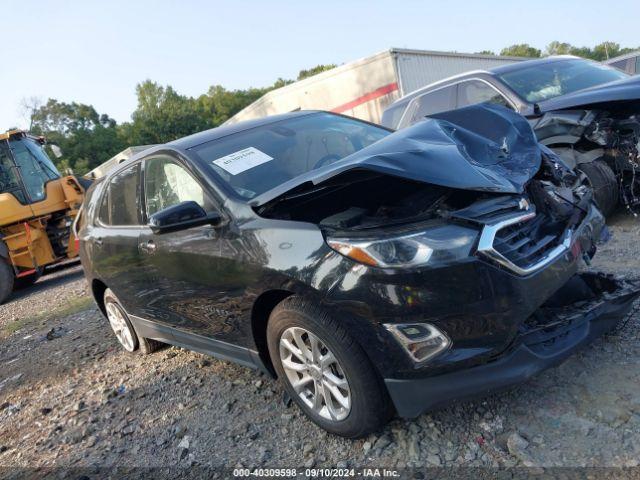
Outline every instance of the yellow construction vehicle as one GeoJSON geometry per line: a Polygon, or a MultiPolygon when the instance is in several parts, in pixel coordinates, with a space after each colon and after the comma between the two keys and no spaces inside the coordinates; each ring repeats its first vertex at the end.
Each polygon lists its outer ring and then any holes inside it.
{"type": "Polygon", "coordinates": [[[15,287],[29,285],[38,279],[46,266],[78,256],[78,246],[71,227],[84,198],[85,186],[74,176],[62,176],[44,150],[44,138],[32,136],[22,130],[13,130],[0,134],[0,305],[7,299],[15,287]]]}

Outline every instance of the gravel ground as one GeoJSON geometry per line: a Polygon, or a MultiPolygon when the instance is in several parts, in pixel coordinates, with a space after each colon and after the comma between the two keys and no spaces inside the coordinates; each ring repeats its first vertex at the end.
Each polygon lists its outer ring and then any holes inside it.
{"type": "MultiPolygon", "coordinates": [[[[242,367],[172,347],[144,357],[123,352],[93,304],[86,303],[86,288],[78,266],[43,277],[32,289],[21,292],[0,309],[0,327],[4,333],[0,343],[0,466],[13,468],[42,466],[75,467],[195,466],[234,467],[325,467],[486,466],[490,467],[549,466],[638,466],[640,458],[640,316],[636,313],[615,332],[599,340],[564,363],[515,388],[479,400],[455,404],[412,421],[394,420],[380,433],[355,442],[331,436],[307,421],[295,407],[286,407],[280,384],[242,367]]],[[[630,277],[639,276],[640,220],[620,215],[612,220],[613,239],[601,249],[592,268],[630,277]]]]}
{"type": "Polygon", "coordinates": [[[0,330],[13,322],[26,318],[41,317],[46,316],[48,311],[67,307],[69,303],[88,295],[88,289],[80,263],[76,261],[48,270],[33,286],[15,291],[5,304],[0,306],[0,330]]]}

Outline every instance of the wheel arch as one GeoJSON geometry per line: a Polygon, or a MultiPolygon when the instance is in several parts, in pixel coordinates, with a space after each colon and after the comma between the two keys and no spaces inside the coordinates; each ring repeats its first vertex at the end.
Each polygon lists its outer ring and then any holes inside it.
{"type": "Polygon", "coordinates": [[[282,289],[274,289],[263,292],[254,302],[251,313],[251,328],[253,337],[260,359],[271,375],[277,376],[270,357],[267,341],[267,326],[270,315],[274,308],[285,299],[295,294],[295,292],[282,289]]]}
{"type": "Polygon", "coordinates": [[[102,313],[106,316],[106,312],[104,302],[104,294],[107,289],[107,287],[105,283],[98,279],[93,279],[91,283],[91,289],[94,300],[97,305],[102,313]]]}

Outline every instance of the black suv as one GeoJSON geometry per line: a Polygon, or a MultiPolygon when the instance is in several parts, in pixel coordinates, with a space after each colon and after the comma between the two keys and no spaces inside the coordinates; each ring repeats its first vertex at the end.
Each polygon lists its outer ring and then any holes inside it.
{"type": "Polygon", "coordinates": [[[91,188],[76,226],[82,260],[94,297],[123,347],[131,352],[151,353],[162,341],[253,367],[281,379],[292,398],[312,420],[331,432],[350,437],[363,436],[384,424],[393,413],[412,418],[429,408],[520,381],[566,358],[572,351],[615,325],[637,295],[637,288],[602,275],[576,273],[580,259],[592,256],[603,225],[588,188],[555,155],[537,143],[527,122],[515,113],[496,106],[476,106],[396,132],[357,120],[323,112],[299,112],[210,130],[146,151],[116,169],[91,188]]]}

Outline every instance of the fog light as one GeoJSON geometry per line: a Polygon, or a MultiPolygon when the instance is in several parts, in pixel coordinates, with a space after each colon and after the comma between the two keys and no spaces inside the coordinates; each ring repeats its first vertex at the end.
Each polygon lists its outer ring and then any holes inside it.
{"type": "Polygon", "coordinates": [[[450,347],[451,342],[447,336],[433,325],[426,323],[414,323],[410,324],[384,324],[385,328],[392,333],[414,362],[421,363],[433,358],[450,347]]]}

